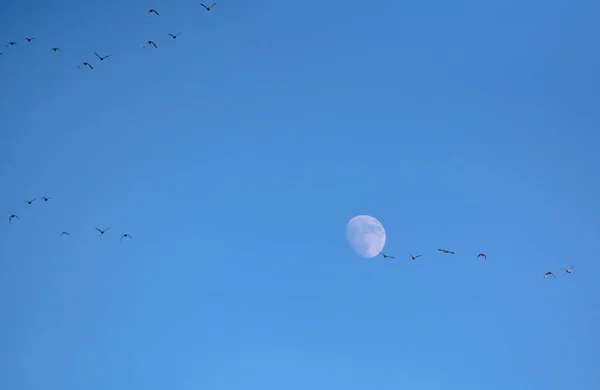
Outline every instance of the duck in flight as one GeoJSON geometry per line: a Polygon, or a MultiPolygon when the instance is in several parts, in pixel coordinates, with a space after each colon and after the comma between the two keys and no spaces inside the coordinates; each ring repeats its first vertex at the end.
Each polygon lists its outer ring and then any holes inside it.
{"type": "Polygon", "coordinates": [[[48,201],[48,200],[53,198],[48,197],[42,197],[42,198],[44,201],[48,201]]]}
{"type": "Polygon", "coordinates": [[[446,254],[455,254],[455,252],[447,250],[448,249],[438,249],[438,251],[440,251],[446,254]]]}
{"type": "Polygon", "coordinates": [[[176,39],[178,35],[182,34],[180,33],[174,34],[168,33],[166,34],[170,36],[174,39],[176,39]]]}
{"type": "Polygon", "coordinates": [[[60,49],[56,47],[54,47],[50,49],[50,52],[60,52],[60,49]]]}
{"type": "Polygon", "coordinates": [[[147,12],[149,13],[153,13],[157,15],[158,16],[160,16],[158,12],[154,9],[151,9],[147,12]]]}
{"type": "Polygon", "coordinates": [[[107,231],[111,228],[107,228],[103,230],[102,230],[98,228],[96,228],[94,229],[101,233],[102,235],[107,231]]]}
{"type": "Polygon", "coordinates": [[[146,42],[144,46],[144,48],[150,45],[153,45],[156,49],[157,47],[157,45],[152,41],[150,40],[146,42]]]}
{"type": "Polygon", "coordinates": [[[7,47],[16,45],[17,43],[13,41],[11,41],[5,46],[7,47]]]}
{"type": "Polygon", "coordinates": [[[201,3],[200,5],[204,7],[207,11],[211,11],[209,10],[217,4],[215,3],[217,2],[213,3],[210,7],[205,5],[201,3]]]}
{"type": "Polygon", "coordinates": [[[65,235],[69,236],[70,234],[67,232],[63,231],[60,236],[61,238],[64,234],[65,235]]]}
{"type": "Polygon", "coordinates": [[[121,242],[123,238],[127,238],[132,239],[131,235],[127,233],[126,233],[122,235],[120,239],[121,242]]]}
{"type": "Polygon", "coordinates": [[[12,219],[18,219],[20,218],[16,215],[12,214],[11,216],[10,214],[8,221],[9,219],[9,223],[10,221],[11,223],[12,219]]]}
{"type": "Polygon", "coordinates": [[[549,276],[553,276],[555,279],[555,275],[551,272],[549,271],[545,273],[543,277],[545,279],[549,276]]]}
{"type": "Polygon", "coordinates": [[[576,268],[573,266],[570,267],[566,269],[564,268],[560,268],[566,272],[566,274],[571,274],[573,268],[576,268]]]}
{"type": "Polygon", "coordinates": [[[112,55],[108,55],[103,57],[97,54],[97,53],[93,53],[101,60],[99,61],[104,61],[104,59],[108,58],[112,55]]]}
{"type": "Polygon", "coordinates": [[[408,255],[410,256],[412,260],[416,260],[418,258],[422,256],[423,255],[418,255],[414,256],[411,254],[408,255]]]}
{"type": "Polygon", "coordinates": [[[78,66],[78,69],[82,67],[83,66],[88,66],[91,70],[95,69],[87,62],[84,62],[78,66]]]}
{"type": "Polygon", "coordinates": [[[37,199],[31,199],[33,200],[29,200],[23,201],[26,203],[30,205],[37,199]]]}
{"type": "Polygon", "coordinates": [[[487,259],[487,257],[485,253],[481,253],[479,254],[478,254],[477,258],[482,257],[484,257],[484,259],[487,259]]]}
{"type": "Polygon", "coordinates": [[[23,38],[28,42],[31,43],[33,39],[34,40],[35,38],[33,37],[25,37],[27,38],[23,38]]]}
{"type": "Polygon", "coordinates": [[[394,259],[393,258],[395,257],[387,255],[382,252],[379,253],[385,258],[383,259],[388,258],[394,259]]]}

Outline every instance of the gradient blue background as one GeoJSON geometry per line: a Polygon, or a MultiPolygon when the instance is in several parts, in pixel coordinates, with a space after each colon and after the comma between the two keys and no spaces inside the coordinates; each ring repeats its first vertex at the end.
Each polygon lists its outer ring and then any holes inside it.
{"type": "Polygon", "coordinates": [[[0,388],[4,390],[197,389],[332,389],[589,390],[600,388],[600,297],[598,256],[600,179],[598,1],[333,1],[316,3],[221,1],[208,13],[195,1],[2,1],[0,11],[0,39],[19,41],[0,56],[0,207],[5,218],[0,225],[0,388]],[[352,216],[365,213],[380,219],[388,233],[386,251],[397,259],[361,259],[352,252],[345,239],[345,225],[352,216]],[[53,200],[27,206],[25,198],[52,196],[53,200]],[[457,251],[451,258],[435,251],[439,246],[457,251]],[[560,267],[577,266],[570,277],[560,274],[560,267]],[[408,252],[424,253],[419,262],[408,261],[408,252]],[[96,70],[75,69],[82,61],[90,61],[96,70]],[[160,49],[141,48],[147,39],[155,40],[160,49]],[[541,279],[548,269],[557,272],[557,279],[541,279]],[[93,52],[113,56],[100,64],[93,52]],[[480,250],[488,253],[488,261],[475,259],[480,250]],[[28,46],[23,38],[29,34],[38,38],[28,46]],[[93,228],[113,228],[102,237],[93,228]],[[20,215],[20,221],[7,222],[10,213],[20,215]],[[126,231],[134,240],[118,242],[126,231]],[[183,32],[176,41],[165,33],[183,32]],[[145,15],[155,7],[162,16],[145,15]],[[64,229],[72,236],[58,239],[64,229]],[[56,45],[62,53],[47,52],[56,45]]]}

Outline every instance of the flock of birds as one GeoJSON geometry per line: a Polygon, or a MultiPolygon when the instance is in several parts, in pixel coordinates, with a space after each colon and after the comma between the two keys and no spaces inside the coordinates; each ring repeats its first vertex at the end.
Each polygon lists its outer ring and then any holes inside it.
{"type": "MultiPolygon", "coordinates": [[[[543,275],[543,279],[547,279],[550,276],[556,278],[555,273],[548,271],[543,275]]],[[[565,275],[569,275],[575,267],[573,266],[567,268],[561,268],[565,273],[565,275]]],[[[438,249],[437,250],[445,254],[449,254],[453,255],[456,253],[447,249],[438,249]]],[[[410,260],[416,260],[423,255],[420,254],[418,255],[413,255],[409,253],[410,260]]],[[[383,256],[384,259],[388,258],[393,259],[396,257],[387,255],[381,251],[379,254],[383,256]]],[[[484,253],[480,253],[476,256],[478,260],[482,256],[486,261],[488,256],[484,253]]]]}
{"type": "MultiPolygon", "coordinates": [[[[87,61],[83,61],[77,68],[86,67],[92,70],[95,68],[87,61]]],[[[156,49],[158,48],[157,44],[152,40],[147,40],[143,46],[144,47],[152,46],[156,49]]],[[[102,56],[95,52],[96,56],[101,62],[111,57],[111,54],[102,56]]],[[[158,16],[161,14],[155,9],[152,8],[147,11],[147,16],[151,14],[158,16]]],[[[202,3],[199,4],[209,12],[216,4],[216,2],[209,6],[202,3]]],[[[572,273],[572,270],[576,267],[572,266],[568,268],[561,268],[567,275],[572,273]]],[[[555,274],[548,270],[543,276],[544,280],[551,276],[555,278],[555,274]]],[[[132,236],[128,233],[122,233],[120,240],[127,239],[132,239],[132,236]]],[[[448,254],[454,255],[456,252],[445,249],[438,249],[438,251],[448,254]]],[[[101,235],[104,235],[110,228],[103,229],[95,228],[101,235]]],[[[11,214],[8,219],[10,223],[14,219],[20,219],[16,214],[11,214]]],[[[175,34],[167,33],[172,39],[176,39],[181,34],[180,32],[175,34]]],[[[415,255],[409,254],[410,260],[416,260],[423,255],[415,255]]],[[[14,47],[18,43],[14,41],[10,41],[5,47],[14,47]]],[[[36,38],[32,37],[27,37],[23,39],[29,43],[30,43],[36,38]]],[[[52,47],[49,52],[60,52],[59,47],[52,47]]],[[[482,258],[487,259],[487,255],[484,253],[478,253],[477,258],[484,257],[482,258]]],[[[63,231],[60,235],[60,237],[69,236],[70,232],[63,231]]],[[[385,258],[394,259],[394,256],[385,255],[382,251],[380,254],[385,258]]],[[[32,199],[24,202],[30,205],[37,199],[32,199]]],[[[45,202],[52,198],[46,197],[41,197],[45,202]]],[[[0,52],[0,56],[5,53],[0,52]]]]}
{"type": "MultiPolygon", "coordinates": [[[[19,216],[15,214],[11,214],[8,219],[9,223],[13,221],[14,220],[20,220],[19,216]]],[[[132,238],[131,234],[127,233],[123,233],[120,237],[120,241],[121,241],[125,238],[126,239],[132,239],[132,238]]],[[[107,231],[111,229],[112,228],[107,228],[103,229],[95,228],[96,232],[97,231],[102,235],[104,235],[107,231]]],[[[36,202],[37,198],[32,199],[23,201],[28,205],[32,205],[35,200],[36,202]]],[[[70,236],[70,232],[64,231],[60,234],[59,238],[62,238],[64,236],[70,236]]],[[[45,196],[41,198],[45,202],[47,202],[53,198],[49,197],[45,197],[45,196]]]]}
{"type": "MultiPolygon", "coordinates": [[[[89,61],[83,61],[77,68],[87,67],[91,70],[95,69],[94,68],[89,61]]],[[[158,48],[157,44],[152,40],[147,40],[143,46],[145,48],[149,46],[153,46],[156,50],[158,48]]],[[[151,14],[158,16],[161,16],[157,10],[151,8],[147,12],[147,16],[151,14]]],[[[103,61],[111,56],[111,54],[104,56],[99,55],[98,53],[94,53],[99,60],[103,61]]],[[[215,3],[211,4],[213,5],[208,6],[202,3],[200,5],[207,10],[205,11],[209,11],[217,4],[215,3]]],[[[17,41],[9,41],[6,46],[8,49],[17,45],[17,41]]],[[[52,47],[49,52],[53,53],[61,52],[60,48],[56,47],[52,47]]],[[[32,41],[36,39],[35,37],[25,37],[24,40],[28,43],[32,43],[32,41]]],[[[175,34],[167,33],[172,39],[176,39],[181,33],[180,32],[175,34]]],[[[4,54],[4,52],[0,52],[0,56],[4,54]]]]}

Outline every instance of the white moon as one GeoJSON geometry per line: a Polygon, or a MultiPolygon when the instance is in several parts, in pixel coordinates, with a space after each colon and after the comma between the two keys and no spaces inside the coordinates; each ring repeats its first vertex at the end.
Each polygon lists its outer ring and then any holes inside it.
{"type": "Polygon", "coordinates": [[[364,258],[372,258],[378,255],[384,248],[386,241],[386,234],[383,225],[374,217],[366,215],[359,215],[352,218],[347,225],[347,238],[352,248],[358,255],[364,258]]]}

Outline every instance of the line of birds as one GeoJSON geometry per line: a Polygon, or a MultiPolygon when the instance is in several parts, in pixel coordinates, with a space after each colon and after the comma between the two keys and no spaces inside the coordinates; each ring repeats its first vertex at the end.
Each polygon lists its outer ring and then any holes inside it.
{"type": "MultiPolygon", "coordinates": [[[[76,68],[79,69],[82,67],[87,67],[91,70],[94,70],[94,68],[89,61],[84,61],[76,68]]],[[[144,49],[149,46],[153,46],[156,50],[158,48],[157,44],[152,40],[147,40],[143,46],[144,49]]],[[[217,3],[216,2],[209,6],[202,3],[199,4],[207,10],[205,11],[210,11],[217,3]]],[[[103,61],[111,56],[111,54],[104,56],[100,56],[97,52],[93,53],[98,57],[100,61],[103,61]]],[[[146,17],[150,14],[161,15],[154,9],[148,9],[146,17]]],[[[9,41],[5,47],[13,47],[17,45],[17,41],[9,41]]],[[[61,52],[60,48],[56,47],[52,47],[49,52],[53,53],[61,52]]],[[[172,39],[176,39],[181,33],[181,32],[175,34],[167,33],[172,39]]],[[[29,43],[36,39],[35,37],[26,37],[25,40],[29,43]]],[[[0,52],[0,56],[4,54],[4,52],[0,52]]]]}
{"type": "MultiPolygon", "coordinates": [[[[572,273],[572,270],[576,267],[572,266],[568,268],[561,268],[565,273],[567,275],[572,273]]],[[[557,277],[551,271],[547,271],[543,276],[543,279],[547,279],[550,275],[555,278],[557,277]]],[[[437,250],[446,254],[450,254],[454,255],[456,252],[445,249],[438,249],[437,250]]],[[[389,258],[394,259],[395,257],[386,254],[382,252],[378,253],[385,259],[389,258]]],[[[417,255],[413,255],[409,253],[410,260],[415,260],[422,256],[421,254],[417,255]]],[[[483,257],[486,261],[488,256],[484,253],[478,253],[477,258],[483,257]]]]}
{"type": "MultiPolygon", "coordinates": [[[[120,242],[121,241],[125,238],[126,239],[132,239],[132,238],[131,234],[127,233],[123,233],[120,238],[120,242]]],[[[107,228],[103,229],[95,228],[96,232],[97,231],[102,235],[104,235],[107,231],[111,229],[112,228],[107,228]]],[[[11,223],[13,219],[19,220],[20,218],[15,214],[11,214],[8,219],[9,223],[11,223]]],[[[35,199],[25,200],[24,202],[29,205],[32,205],[34,201],[38,198],[33,198],[35,199]]],[[[70,233],[66,231],[63,231],[60,235],[59,237],[68,236],[70,236],[70,233]]],[[[49,197],[45,197],[45,196],[40,199],[43,199],[45,203],[46,202],[53,198],[49,197]]]]}

